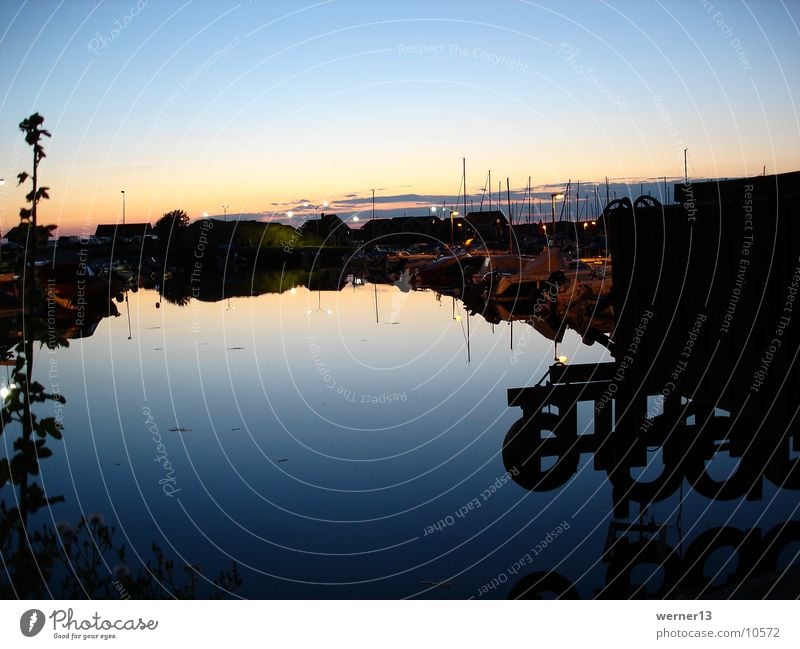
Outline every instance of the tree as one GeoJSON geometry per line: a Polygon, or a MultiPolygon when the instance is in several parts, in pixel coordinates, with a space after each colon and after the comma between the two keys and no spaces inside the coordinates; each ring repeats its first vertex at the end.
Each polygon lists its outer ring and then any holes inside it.
{"type": "Polygon", "coordinates": [[[166,245],[170,240],[175,238],[182,229],[188,227],[189,222],[189,218],[187,214],[184,210],[177,209],[166,213],[156,222],[154,229],[159,239],[166,245]]]}

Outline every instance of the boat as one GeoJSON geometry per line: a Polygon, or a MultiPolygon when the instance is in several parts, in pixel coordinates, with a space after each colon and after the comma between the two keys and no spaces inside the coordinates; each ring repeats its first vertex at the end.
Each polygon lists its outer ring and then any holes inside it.
{"type": "Polygon", "coordinates": [[[538,296],[543,288],[546,282],[561,283],[562,278],[559,274],[569,270],[569,262],[559,247],[549,247],[526,264],[520,271],[514,272],[500,270],[487,276],[483,280],[486,294],[496,299],[508,299],[531,298],[538,296]]]}

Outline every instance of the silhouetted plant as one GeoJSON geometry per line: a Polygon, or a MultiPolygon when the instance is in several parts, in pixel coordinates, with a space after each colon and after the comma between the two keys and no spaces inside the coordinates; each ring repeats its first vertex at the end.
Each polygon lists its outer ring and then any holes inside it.
{"type": "Polygon", "coordinates": [[[177,209],[166,213],[157,221],[154,227],[155,232],[163,246],[167,247],[172,239],[177,238],[181,230],[189,225],[189,218],[187,214],[184,210],[177,209]]]}
{"type": "MultiPolygon", "coordinates": [[[[171,597],[195,597],[199,581],[199,569],[195,566],[184,566],[182,579],[176,575],[174,564],[156,544],[152,546],[153,558],[134,572],[124,562],[126,554],[125,545],[114,542],[115,528],[107,526],[99,514],[82,520],[75,526],[66,523],[34,530],[28,523],[29,515],[64,501],[63,496],[50,496],[32,479],[40,474],[40,462],[54,454],[47,444],[48,439],[62,440],[62,424],[54,417],[39,417],[32,410],[33,404],[49,401],[65,404],[63,395],[48,393],[42,384],[32,379],[34,341],[38,339],[53,347],[68,345],[62,333],[47,328],[44,298],[35,273],[36,236],[28,236],[18,290],[23,297],[21,340],[16,346],[11,382],[0,390],[0,437],[19,425],[23,433],[10,444],[11,456],[0,458],[0,491],[19,489],[8,506],[5,499],[0,500],[0,556],[3,566],[0,576],[0,597],[104,597],[121,596],[121,588],[129,595],[146,598],[171,597]],[[60,578],[60,587],[54,584],[60,578]]],[[[40,140],[51,135],[41,127],[44,120],[37,112],[19,124],[27,143],[33,147],[33,175],[18,174],[20,185],[31,178],[33,189],[25,196],[29,206],[20,210],[21,224],[28,224],[28,232],[37,232],[37,204],[48,197],[48,187],[38,187],[38,164],[45,155],[40,140]]],[[[231,570],[221,572],[214,583],[226,591],[237,588],[242,582],[235,563],[231,570]]]]}

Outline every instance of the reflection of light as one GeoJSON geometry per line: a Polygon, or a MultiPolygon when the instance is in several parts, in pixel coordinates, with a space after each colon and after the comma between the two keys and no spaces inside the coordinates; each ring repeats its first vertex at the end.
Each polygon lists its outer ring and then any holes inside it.
{"type": "Polygon", "coordinates": [[[209,215],[207,211],[204,211],[203,214],[203,218],[208,218],[209,215]]]}
{"type": "Polygon", "coordinates": [[[584,222],[583,224],[583,228],[586,229],[588,227],[588,223],[584,222]]]}
{"type": "Polygon", "coordinates": [[[358,222],[360,220],[358,216],[355,216],[351,219],[355,222],[358,222]]]}
{"type": "Polygon", "coordinates": [[[3,385],[0,389],[0,399],[4,400],[8,398],[11,394],[11,389],[7,386],[3,385]]]}
{"type": "Polygon", "coordinates": [[[292,295],[296,294],[296,288],[294,287],[290,289],[289,293],[292,295]]]}
{"type": "Polygon", "coordinates": [[[455,315],[454,318],[454,320],[459,321],[461,321],[461,316],[459,315],[455,315]]]}
{"type": "Polygon", "coordinates": [[[551,194],[551,196],[552,199],[562,199],[564,198],[564,194],[562,193],[555,193],[551,194]]]}
{"type": "Polygon", "coordinates": [[[567,360],[568,360],[567,356],[562,355],[557,357],[558,362],[562,364],[566,364],[567,360]]]}

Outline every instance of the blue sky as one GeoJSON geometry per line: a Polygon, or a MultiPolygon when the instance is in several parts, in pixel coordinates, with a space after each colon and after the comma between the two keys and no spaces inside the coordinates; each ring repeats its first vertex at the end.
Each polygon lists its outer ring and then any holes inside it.
{"type": "MultiPolygon", "coordinates": [[[[797,101],[800,84],[800,10],[797,3],[779,2],[410,2],[167,2],[125,0],[2,3],[0,53],[0,177],[13,178],[28,158],[16,131],[22,117],[39,110],[53,134],[41,172],[53,190],[46,217],[64,232],[119,218],[120,189],[127,189],[129,220],[152,220],[178,206],[195,216],[231,205],[229,212],[280,216],[301,198],[332,204],[350,194],[367,197],[375,187],[385,196],[416,194],[433,203],[459,192],[462,155],[468,159],[468,191],[473,196],[491,168],[494,182],[509,176],[513,187],[559,183],[579,179],[676,177],[683,174],[683,147],[689,147],[690,174],[695,177],[730,177],[799,169],[800,123],[797,101]]],[[[12,226],[23,194],[8,182],[0,188],[0,230],[12,226]]],[[[396,210],[412,207],[398,199],[396,210]]]]}

